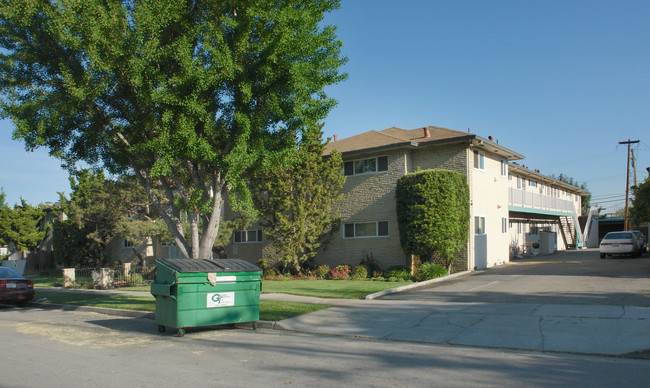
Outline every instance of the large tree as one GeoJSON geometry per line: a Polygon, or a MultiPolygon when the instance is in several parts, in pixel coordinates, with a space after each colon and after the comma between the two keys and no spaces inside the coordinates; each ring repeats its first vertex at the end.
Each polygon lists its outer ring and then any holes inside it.
{"type": "Polygon", "coordinates": [[[24,140],[27,149],[45,146],[71,169],[79,160],[117,174],[133,173],[145,189],[149,200],[164,220],[181,252],[188,258],[208,258],[218,234],[223,197],[227,195],[237,211],[252,212],[252,203],[246,182],[249,174],[264,157],[281,158],[283,149],[296,143],[291,137],[323,119],[336,103],[323,93],[323,88],[346,78],[338,69],[344,63],[334,27],[322,25],[324,14],[339,7],[338,0],[178,0],[24,0],[17,2],[3,0],[0,10],[0,83],[2,117],[10,117],[16,128],[13,137],[24,140]],[[264,148],[272,137],[275,149],[264,148]],[[162,187],[163,199],[156,194],[156,187],[162,187]],[[190,226],[188,233],[183,228],[185,218],[190,226]]]}
{"type": "Polygon", "coordinates": [[[638,226],[650,221],[650,177],[641,184],[632,188],[633,190],[634,198],[632,202],[632,206],[629,211],[629,215],[633,226],[638,226]]]}
{"type": "Polygon", "coordinates": [[[4,245],[13,244],[17,250],[35,250],[45,237],[49,226],[46,224],[45,219],[46,214],[43,206],[34,207],[21,199],[21,204],[16,204],[13,209],[9,207],[0,207],[0,245],[4,245]]]}
{"type": "Polygon", "coordinates": [[[322,141],[322,125],[317,125],[306,132],[294,156],[295,160],[284,166],[268,166],[257,173],[252,186],[254,201],[259,213],[265,235],[270,239],[285,269],[299,271],[304,263],[313,258],[328,239],[340,220],[340,215],[333,205],[341,196],[340,190],[345,180],[341,170],[342,159],[340,153],[334,151],[327,157],[323,159],[325,145],[322,141]]]}

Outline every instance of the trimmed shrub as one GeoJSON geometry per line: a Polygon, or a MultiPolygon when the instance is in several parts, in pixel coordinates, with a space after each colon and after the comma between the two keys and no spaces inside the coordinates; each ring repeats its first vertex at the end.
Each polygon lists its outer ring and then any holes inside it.
{"type": "Polygon", "coordinates": [[[391,281],[400,281],[402,280],[407,281],[411,281],[411,275],[405,267],[401,266],[395,266],[390,268],[385,272],[384,277],[388,278],[390,282],[391,281]],[[395,280],[390,280],[394,278],[395,280]]]}
{"type": "Polygon", "coordinates": [[[401,245],[405,253],[417,255],[426,260],[430,259],[435,255],[443,260],[448,270],[451,268],[455,254],[463,249],[467,243],[469,236],[469,189],[466,175],[457,172],[445,170],[425,170],[403,176],[397,181],[396,194],[396,206],[401,245]]]}
{"type": "Polygon", "coordinates": [[[446,268],[440,265],[428,262],[422,263],[417,271],[415,276],[418,281],[423,281],[432,279],[447,276],[448,272],[446,268]]]}

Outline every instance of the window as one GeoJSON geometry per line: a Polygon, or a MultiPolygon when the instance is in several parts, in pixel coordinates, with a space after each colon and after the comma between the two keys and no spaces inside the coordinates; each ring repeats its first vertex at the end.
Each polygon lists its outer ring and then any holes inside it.
{"type": "Polygon", "coordinates": [[[474,150],[474,167],[475,169],[484,170],[484,154],[478,151],[479,150],[474,150]]]}
{"type": "Polygon", "coordinates": [[[536,189],[537,185],[537,181],[533,180],[529,180],[529,183],[530,187],[535,187],[536,189]]]}
{"type": "Polygon", "coordinates": [[[378,222],[354,223],[344,223],[344,238],[359,238],[382,237],[388,236],[388,221],[382,221],[378,222]]]}
{"type": "Polygon", "coordinates": [[[486,234],[485,223],[485,217],[481,216],[476,216],[474,217],[475,225],[475,234],[479,235],[484,234],[486,234]]]}
{"type": "Polygon", "coordinates": [[[521,181],[522,181],[521,177],[517,176],[517,188],[520,189],[521,189],[522,184],[521,181]]]}
{"type": "Polygon", "coordinates": [[[124,248],[128,248],[132,247],[132,242],[125,239],[124,240],[124,248]]]}
{"type": "Polygon", "coordinates": [[[344,175],[348,176],[355,175],[367,174],[386,171],[388,170],[388,156],[381,156],[381,157],[352,161],[348,161],[344,162],[344,175]]]}
{"type": "Polygon", "coordinates": [[[512,178],[512,173],[509,173],[508,176],[508,180],[511,181],[512,181],[513,177],[512,178]]]}
{"type": "MultiPolygon", "coordinates": [[[[501,176],[506,176],[507,174],[507,164],[506,160],[501,159],[501,176]]],[[[509,180],[511,180],[511,176],[510,175],[509,180]]]]}
{"type": "Polygon", "coordinates": [[[262,242],[262,237],[263,233],[262,230],[242,230],[234,232],[234,243],[245,243],[262,242]]]}
{"type": "Polygon", "coordinates": [[[522,233],[522,224],[523,223],[519,222],[517,224],[517,234],[521,235],[522,233]]]}
{"type": "Polygon", "coordinates": [[[507,234],[508,232],[508,221],[507,217],[503,217],[501,218],[502,234],[507,234]]]}

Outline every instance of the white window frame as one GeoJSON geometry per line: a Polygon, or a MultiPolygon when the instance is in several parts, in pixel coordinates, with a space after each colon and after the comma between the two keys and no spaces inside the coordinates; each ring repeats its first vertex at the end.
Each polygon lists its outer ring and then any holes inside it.
{"type": "Polygon", "coordinates": [[[501,176],[505,177],[506,176],[508,175],[507,162],[506,160],[502,159],[501,160],[501,176]]]}
{"type": "Polygon", "coordinates": [[[247,230],[238,230],[233,233],[233,243],[237,244],[258,243],[263,242],[263,233],[261,229],[249,229],[247,230]],[[249,233],[254,233],[255,240],[251,240],[249,237],[249,233]],[[239,241],[237,241],[237,235],[239,235],[239,241]]]}
{"type": "Polygon", "coordinates": [[[388,221],[370,221],[366,222],[347,222],[343,224],[342,233],[344,239],[352,239],[375,238],[385,238],[389,237],[388,221]],[[366,225],[369,224],[375,224],[375,235],[363,236],[356,236],[357,229],[357,225],[366,225]],[[386,229],[386,234],[380,234],[380,224],[384,224],[386,229]],[[349,227],[351,226],[352,236],[348,236],[346,232],[347,232],[349,227]]]}
{"type": "Polygon", "coordinates": [[[384,173],[388,171],[388,155],[383,155],[372,158],[368,158],[360,159],[345,161],[343,163],[343,174],[346,176],[367,175],[372,174],[384,173]],[[357,172],[357,164],[363,162],[369,161],[374,159],[375,165],[375,171],[357,172]],[[385,159],[385,169],[380,169],[380,159],[385,159]],[[346,167],[348,164],[352,164],[352,170],[349,175],[346,171],[346,167]]]}
{"type": "Polygon", "coordinates": [[[501,222],[502,234],[508,234],[509,228],[508,218],[506,217],[501,217],[501,222]]]}
{"type": "Polygon", "coordinates": [[[474,169],[482,171],[486,170],[485,169],[485,154],[482,152],[478,150],[473,150],[474,155],[473,164],[474,165],[474,169]]]}
{"type": "Polygon", "coordinates": [[[486,217],[482,215],[475,215],[474,218],[474,227],[475,235],[485,235],[487,234],[486,225],[487,227],[486,217]],[[478,233],[482,230],[480,230],[481,221],[482,219],[482,229],[483,227],[482,233],[478,233]]]}

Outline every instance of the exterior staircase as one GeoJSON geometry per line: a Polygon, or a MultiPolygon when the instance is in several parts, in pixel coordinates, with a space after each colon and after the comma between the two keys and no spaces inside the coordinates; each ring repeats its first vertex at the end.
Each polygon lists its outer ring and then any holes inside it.
{"type": "Polygon", "coordinates": [[[560,231],[567,250],[568,249],[575,249],[583,247],[583,238],[582,233],[577,232],[580,227],[577,218],[572,216],[559,216],[560,227],[560,231]]]}

